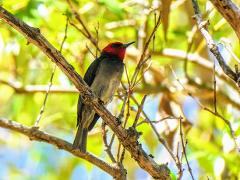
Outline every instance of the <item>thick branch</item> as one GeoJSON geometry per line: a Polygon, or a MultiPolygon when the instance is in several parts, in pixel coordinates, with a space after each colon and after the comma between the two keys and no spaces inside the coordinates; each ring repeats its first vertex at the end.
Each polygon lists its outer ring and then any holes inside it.
{"type": "Polygon", "coordinates": [[[74,69],[66,60],[57,49],[52,46],[41,34],[39,29],[31,27],[22,21],[18,19],[6,10],[0,6],[0,18],[4,21],[22,34],[32,43],[42,50],[66,75],[72,82],[80,92],[85,102],[93,107],[95,111],[99,114],[106,123],[114,132],[120,141],[126,149],[130,152],[131,156],[135,159],[139,166],[148,172],[153,177],[157,179],[170,179],[169,170],[166,165],[160,165],[155,162],[142,148],[140,144],[128,134],[128,132],[119,125],[117,119],[103,106],[99,100],[93,93],[80,76],[74,69]]]}
{"type": "Polygon", "coordinates": [[[115,167],[108,164],[102,160],[95,156],[89,153],[83,153],[79,150],[73,148],[72,144],[64,140],[48,134],[35,128],[30,128],[23,125],[19,123],[0,117],[0,127],[1,127],[15,131],[25,135],[29,137],[30,140],[41,141],[55,146],[66,151],[67,151],[75,156],[79,157],[86,160],[102,169],[103,170],[111,175],[111,176],[116,177],[121,176],[121,174],[120,170],[117,166],[115,167]]]}
{"type": "Polygon", "coordinates": [[[237,35],[240,41],[240,10],[238,6],[234,4],[231,0],[210,0],[217,9],[226,20],[232,27],[237,35]]]}

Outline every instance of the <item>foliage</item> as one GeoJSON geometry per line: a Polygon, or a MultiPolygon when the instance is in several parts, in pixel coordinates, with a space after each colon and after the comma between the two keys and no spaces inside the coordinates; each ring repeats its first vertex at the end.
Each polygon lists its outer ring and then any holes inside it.
{"type": "MultiPolygon", "coordinates": [[[[204,39],[196,27],[195,22],[192,18],[193,14],[192,6],[190,1],[172,1],[168,0],[164,7],[169,8],[169,11],[162,11],[162,22],[149,46],[150,58],[138,77],[142,79],[133,89],[133,95],[140,105],[143,96],[147,95],[143,110],[152,121],[157,121],[167,117],[184,117],[183,125],[184,136],[188,141],[186,148],[189,162],[195,178],[200,179],[212,178],[217,179],[240,179],[240,163],[239,155],[235,149],[235,145],[228,126],[222,119],[206,111],[203,107],[214,109],[213,70],[213,61],[215,60],[208,50],[204,39]],[[183,67],[187,60],[187,71],[183,67]]],[[[34,125],[43,103],[45,93],[37,91],[43,87],[47,88],[54,65],[39,49],[28,43],[26,39],[5,23],[0,22],[0,116],[7,117],[28,126],[34,125]],[[18,91],[10,86],[24,87],[26,91],[18,91]],[[29,91],[29,84],[36,92],[29,91]]],[[[114,41],[130,42],[136,40],[135,45],[129,48],[125,60],[126,66],[130,79],[134,73],[143,48],[155,24],[156,18],[155,14],[158,8],[164,6],[158,1],[122,1],[118,0],[80,1],[74,0],[72,2],[84,23],[98,43],[101,48],[109,42],[114,41]]],[[[77,179],[81,177],[85,179],[112,179],[109,175],[89,163],[43,143],[32,142],[21,135],[0,128],[0,142],[1,146],[0,155],[0,177],[8,177],[12,179],[58,179],[62,177],[69,179],[77,179]]],[[[82,28],[74,16],[67,2],[62,0],[58,1],[50,0],[3,0],[2,5],[16,16],[34,27],[38,27],[43,35],[59,50],[65,34],[66,20],[69,16],[70,22],[82,28]]],[[[49,94],[44,112],[39,125],[40,129],[72,142],[75,134],[76,118],[76,109],[78,94],[71,83],[61,71],[57,69],[53,79],[53,86],[68,91],[49,94]]],[[[199,1],[205,19],[210,19],[209,33],[219,45],[220,50],[227,63],[232,67],[237,64],[233,54],[240,56],[238,39],[228,24],[211,4],[205,1],[199,1]]],[[[217,109],[220,114],[230,122],[236,136],[239,137],[240,131],[239,115],[240,105],[239,91],[235,84],[225,76],[216,60],[217,109]]],[[[94,58],[97,51],[95,46],[84,35],[70,24],[67,30],[67,38],[63,46],[62,53],[73,66],[82,76],[94,58]]],[[[136,128],[142,135],[139,140],[146,151],[153,155],[159,163],[168,163],[173,179],[177,177],[177,168],[165,148],[160,144],[149,123],[143,123],[136,128]]],[[[179,127],[179,118],[169,118],[154,124],[158,132],[167,142],[176,155],[178,142],[180,142],[179,127]]],[[[101,131],[101,121],[90,134],[88,150],[105,160],[111,162],[104,149],[101,131]]],[[[126,152],[123,163],[128,172],[128,179],[147,179],[149,175],[141,169],[126,152]]],[[[116,96],[108,108],[114,115],[119,115],[123,102],[116,96]]],[[[133,125],[136,114],[137,107],[134,101],[130,99],[130,117],[126,127],[133,125]]],[[[185,161],[183,161],[183,179],[189,179],[190,177],[185,161]]],[[[113,154],[117,154],[119,141],[115,140],[112,148],[113,154]]],[[[124,84],[128,87],[128,78],[125,72],[123,79],[124,84]]],[[[108,141],[110,140],[112,132],[108,130],[108,141]]],[[[141,115],[139,122],[144,121],[145,117],[141,115]]],[[[123,93],[123,88],[119,88],[119,94],[123,93]]],[[[125,112],[125,118],[128,110],[126,105],[125,112]]],[[[179,154],[182,155],[180,147],[179,154]]]]}

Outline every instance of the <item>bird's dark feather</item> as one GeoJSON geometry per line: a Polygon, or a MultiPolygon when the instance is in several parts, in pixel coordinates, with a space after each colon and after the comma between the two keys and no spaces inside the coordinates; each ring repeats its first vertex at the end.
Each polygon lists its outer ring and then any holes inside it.
{"type": "MultiPolygon", "coordinates": [[[[89,85],[87,86],[91,86],[93,82],[99,68],[100,62],[103,61],[111,59],[112,62],[121,62],[122,64],[122,61],[117,57],[110,54],[102,53],[100,57],[93,61],[92,63],[87,70],[84,76],[84,81],[89,85]]],[[[79,96],[78,102],[77,119],[77,127],[82,121],[82,111],[84,108],[84,107],[83,101],[80,94],[79,96]]],[[[92,130],[100,116],[96,113],[95,113],[94,117],[91,123],[88,128],[88,131],[92,130]]]]}
{"type": "Polygon", "coordinates": [[[96,113],[95,114],[93,120],[89,126],[88,129],[88,131],[91,131],[95,125],[100,116],[96,113]]]}
{"type": "MultiPolygon", "coordinates": [[[[92,86],[91,85],[93,82],[99,66],[99,64],[102,60],[102,58],[97,58],[99,59],[94,60],[91,64],[87,70],[87,71],[84,76],[84,78],[83,78],[85,82],[86,82],[88,86],[92,86]]],[[[77,116],[78,116],[77,119],[77,126],[78,126],[80,122],[81,124],[82,116],[82,111],[84,106],[83,101],[81,95],[79,95],[78,103],[77,116]]],[[[96,114],[95,114],[93,122],[94,121],[98,121],[96,120],[100,117],[96,114]]]]}

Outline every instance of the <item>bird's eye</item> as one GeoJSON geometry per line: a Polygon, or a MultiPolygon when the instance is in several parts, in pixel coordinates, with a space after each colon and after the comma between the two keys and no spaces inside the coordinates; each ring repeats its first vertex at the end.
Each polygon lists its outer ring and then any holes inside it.
{"type": "Polygon", "coordinates": [[[118,48],[122,46],[122,44],[112,44],[113,49],[114,48],[118,48]]]}

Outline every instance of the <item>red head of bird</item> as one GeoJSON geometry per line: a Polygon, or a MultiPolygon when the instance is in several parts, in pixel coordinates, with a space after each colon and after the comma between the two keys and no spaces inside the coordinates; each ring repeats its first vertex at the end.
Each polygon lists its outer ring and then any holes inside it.
{"type": "Polygon", "coordinates": [[[107,54],[114,56],[116,56],[118,59],[123,60],[125,55],[126,49],[129,45],[133,44],[135,42],[129,42],[131,43],[124,44],[120,42],[113,42],[115,43],[111,43],[106,46],[102,51],[102,53],[107,54]]]}

